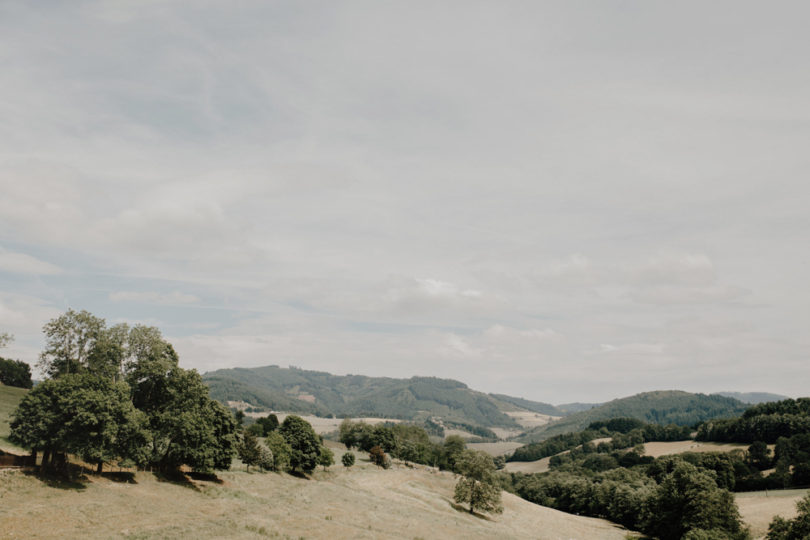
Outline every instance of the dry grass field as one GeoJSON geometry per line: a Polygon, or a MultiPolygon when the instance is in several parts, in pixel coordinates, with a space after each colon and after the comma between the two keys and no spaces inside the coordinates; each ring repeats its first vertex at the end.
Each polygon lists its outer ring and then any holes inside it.
{"type": "MultiPolygon", "coordinates": [[[[723,443],[701,442],[690,440],[683,441],[663,442],[652,442],[644,444],[645,454],[652,457],[657,457],[688,452],[729,452],[735,450],[746,450],[749,445],[740,443],[723,443]]],[[[768,446],[773,450],[773,445],[768,446]]]]}
{"type": "Polygon", "coordinates": [[[486,443],[467,443],[467,448],[488,453],[493,457],[510,453],[519,447],[524,445],[521,443],[506,441],[498,441],[500,442],[486,443]]]}
{"type": "Polygon", "coordinates": [[[284,474],[231,472],[221,473],[218,481],[163,482],[151,473],[138,472],[131,479],[89,476],[82,484],[46,483],[36,477],[17,471],[0,472],[0,520],[3,539],[49,538],[129,538],[328,538],[332,540],[361,538],[374,539],[459,538],[472,539],[623,539],[628,532],[604,520],[574,516],[530,503],[504,492],[504,514],[492,517],[472,515],[452,502],[454,476],[421,468],[395,467],[385,472],[362,459],[349,470],[337,465],[326,471],[318,470],[310,480],[284,474]]]}
{"type": "Polygon", "coordinates": [[[752,534],[755,539],[764,538],[769,524],[777,514],[785,518],[792,518],[796,516],[796,503],[805,496],[810,490],[804,489],[786,490],[737,493],[735,497],[743,520],[751,529],[752,534]]]}

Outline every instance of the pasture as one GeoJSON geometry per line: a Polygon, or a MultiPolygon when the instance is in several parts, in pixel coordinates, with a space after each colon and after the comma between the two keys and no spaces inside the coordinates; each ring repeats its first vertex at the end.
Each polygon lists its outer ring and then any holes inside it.
{"type": "Polygon", "coordinates": [[[628,532],[604,520],[575,516],[530,503],[510,494],[503,493],[504,514],[491,517],[471,514],[451,500],[455,481],[452,474],[397,465],[386,471],[373,466],[361,457],[356,466],[349,469],[339,466],[317,471],[310,480],[285,474],[232,471],[220,474],[216,482],[186,478],[168,481],[150,473],[90,475],[80,484],[46,482],[21,472],[4,472],[0,484],[0,516],[4,538],[183,538],[245,538],[414,539],[418,538],[521,539],[556,539],[560,538],[623,539],[628,532]]]}

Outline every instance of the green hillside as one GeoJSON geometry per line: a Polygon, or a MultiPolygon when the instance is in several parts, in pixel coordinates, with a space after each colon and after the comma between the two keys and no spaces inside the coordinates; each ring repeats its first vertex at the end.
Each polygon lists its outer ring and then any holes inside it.
{"type": "Polygon", "coordinates": [[[581,431],[594,421],[623,417],[635,418],[649,423],[660,424],[692,425],[709,419],[739,416],[748,406],[736,399],[715,395],[694,394],[681,391],[653,391],[615,400],[594,408],[572,414],[554,422],[535,428],[516,439],[521,442],[541,441],[560,434],[581,431]]]}
{"type": "Polygon", "coordinates": [[[488,394],[492,397],[498,400],[515,406],[519,408],[534,412],[551,416],[564,416],[566,413],[553,405],[546,403],[533,401],[521,398],[500,394],[488,394]]]}
{"type": "Polygon", "coordinates": [[[7,440],[10,430],[9,424],[10,416],[28,390],[4,385],[0,382],[0,447],[12,447],[11,443],[7,440]]]}
{"type": "Polygon", "coordinates": [[[410,379],[399,379],[353,375],[340,376],[322,372],[272,366],[246,369],[240,368],[214,371],[203,375],[213,398],[222,401],[243,401],[270,409],[324,415],[370,416],[420,420],[435,416],[448,420],[482,426],[518,427],[502,410],[514,407],[504,401],[470,389],[463,383],[453,380],[428,377],[414,377],[410,379]]]}

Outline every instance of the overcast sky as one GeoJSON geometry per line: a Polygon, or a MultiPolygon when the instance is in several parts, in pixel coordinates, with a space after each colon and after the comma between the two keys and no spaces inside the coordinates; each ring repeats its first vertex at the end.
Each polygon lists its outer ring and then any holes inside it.
{"type": "Polygon", "coordinates": [[[0,331],[13,332],[17,340],[0,354],[36,363],[45,322],[70,308],[88,310],[110,322],[156,324],[177,348],[183,366],[200,370],[280,364],[344,374],[451,377],[478,389],[551,402],[600,401],[654,389],[769,391],[796,396],[808,393],[810,338],[810,68],[809,10],[805,2],[337,2],[0,1],[0,331]]]}

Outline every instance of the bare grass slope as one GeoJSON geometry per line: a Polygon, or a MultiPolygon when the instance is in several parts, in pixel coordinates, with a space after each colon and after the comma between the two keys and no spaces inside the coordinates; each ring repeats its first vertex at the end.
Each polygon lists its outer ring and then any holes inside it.
{"type": "Polygon", "coordinates": [[[282,474],[231,472],[220,474],[220,481],[161,482],[150,473],[136,473],[131,481],[114,481],[111,476],[89,478],[82,487],[50,486],[35,477],[18,472],[5,472],[0,483],[0,520],[5,538],[250,538],[409,539],[421,538],[510,539],[623,539],[628,532],[605,520],[575,516],[533,504],[504,492],[504,513],[494,517],[471,514],[451,500],[455,481],[451,474],[403,467],[384,471],[362,461],[349,470],[339,466],[316,472],[314,479],[304,479],[282,474]]]}

